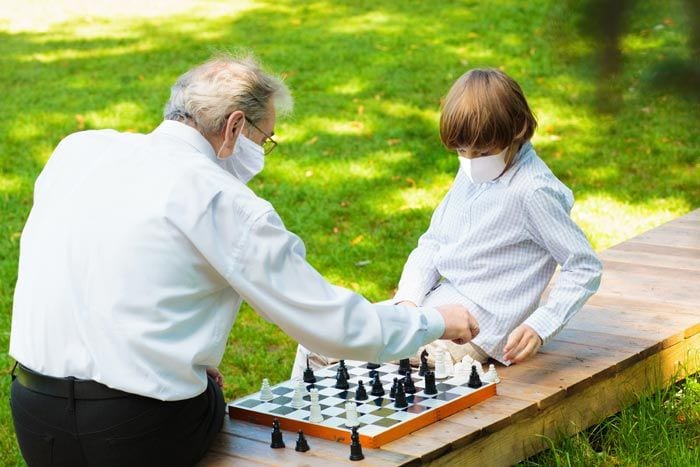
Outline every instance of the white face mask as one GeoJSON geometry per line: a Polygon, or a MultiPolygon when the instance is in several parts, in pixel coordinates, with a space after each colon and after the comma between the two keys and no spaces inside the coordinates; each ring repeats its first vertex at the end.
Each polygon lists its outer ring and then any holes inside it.
{"type": "Polygon", "coordinates": [[[231,154],[227,156],[223,157],[217,154],[217,158],[225,162],[224,168],[230,172],[244,183],[248,183],[251,179],[263,170],[264,166],[264,149],[241,133],[238,138],[231,154]]]}
{"type": "Polygon", "coordinates": [[[482,183],[496,179],[504,170],[506,166],[505,157],[507,148],[500,153],[493,155],[483,156],[470,159],[462,156],[459,157],[460,164],[460,168],[469,178],[474,183],[482,183]]]}

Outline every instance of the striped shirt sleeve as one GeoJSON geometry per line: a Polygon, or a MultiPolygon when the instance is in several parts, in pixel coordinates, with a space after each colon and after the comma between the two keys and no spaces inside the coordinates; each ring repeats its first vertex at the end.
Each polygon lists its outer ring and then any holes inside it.
{"type": "Polygon", "coordinates": [[[569,212],[574,199],[570,192],[564,193],[551,187],[542,187],[534,191],[527,199],[525,209],[527,230],[535,242],[550,253],[560,267],[560,273],[546,302],[540,305],[524,323],[532,327],[545,342],[558,332],[581,308],[588,298],[599,288],[602,266],[582,231],[570,217],[569,212]]]}

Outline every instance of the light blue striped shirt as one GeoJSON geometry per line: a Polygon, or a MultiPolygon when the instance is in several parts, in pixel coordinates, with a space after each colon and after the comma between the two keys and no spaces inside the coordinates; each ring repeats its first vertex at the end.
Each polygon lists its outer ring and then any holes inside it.
{"type": "Polygon", "coordinates": [[[426,295],[442,278],[446,285],[440,293],[445,299],[466,305],[479,322],[481,332],[472,342],[494,358],[503,362],[503,348],[511,331],[523,323],[532,327],[545,342],[556,334],[599,287],[602,266],[584,234],[569,216],[574,199],[571,191],[557,179],[528,142],[520,150],[513,165],[498,180],[475,184],[460,170],[451,188],[433,214],[429,228],[422,236],[406,262],[394,301],[409,300],[420,306],[427,301],[433,307],[435,300],[426,300],[426,295]],[[554,273],[558,263],[561,271],[545,303],[540,303],[541,296],[554,273]]]}

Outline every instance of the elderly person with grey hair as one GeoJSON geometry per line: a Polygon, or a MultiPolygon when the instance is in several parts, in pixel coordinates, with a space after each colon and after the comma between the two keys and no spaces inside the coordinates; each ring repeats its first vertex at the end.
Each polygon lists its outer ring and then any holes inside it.
{"type": "Polygon", "coordinates": [[[253,59],[221,56],[191,70],[177,80],[165,110],[165,120],[150,134],[119,133],[113,130],[86,131],[70,135],[58,145],[36,182],[34,204],[21,237],[19,269],[13,308],[10,354],[17,360],[11,392],[11,408],[20,449],[28,465],[149,465],[192,465],[203,456],[221,426],[225,411],[218,365],[242,300],[305,346],[324,355],[380,362],[410,355],[421,346],[438,338],[468,341],[473,320],[463,306],[447,305],[436,309],[373,305],[358,294],[330,284],[306,262],[303,242],[285,228],[274,208],[244,185],[263,168],[264,154],[273,149],[276,115],[291,110],[290,92],[280,80],[262,71],[253,59]]]}

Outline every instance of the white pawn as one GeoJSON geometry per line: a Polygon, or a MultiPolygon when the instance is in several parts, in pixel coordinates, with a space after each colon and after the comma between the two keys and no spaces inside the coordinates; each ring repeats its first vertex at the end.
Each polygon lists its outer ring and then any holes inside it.
{"type": "Polygon", "coordinates": [[[454,379],[458,381],[464,381],[468,380],[469,373],[468,370],[470,367],[461,362],[457,362],[454,366],[454,379]]]}
{"type": "Polygon", "coordinates": [[[484,378],[487,382],[496,383],[500,383],[500,378],[497,373],[494,364],[490,364],[488,372],[485,374],[484,378]]]}
{"type": "Polygon", "coordinates": [[[444,351],[439,348],[434,349],[435,369],[435,379],[444,379],[448,377],[445,366],[445,358],[444,351]]]}
{"type": "Polygon", "coordinates": [[[302,396],[303,397],[309,395],[309,393],[306,387],[306,385],[301,379],[297,379],[296,382],[296,389],[301,392],[302,396]]]}
{"type": "Polygon", "coordinates": [[[310,410],[309,421],[313,423],[321,423],[324,419],[321,413],[321,410],[319,402],[318,390],[316,388],[312,388],[310,392],[311,403],[310,410]]]}
{"type": "Polygon", "coordinates": [[[261,401],[268,401],[273,399],[274,397],[270,387],[269,380],[265,377],[262,382],[262,384],[259,397],[261,401]]]}
{"type": "Polygon", "coordinates": [[[357,407],[355,402],[346,402],[345,406],[346,412],[346,419],[345,426],[350,427],[359,426],[359,422],[358,418],[357,407]]]}
{"type": "Polygon", "coordinates": [[[298,383],[293,394],[291,403],[290,405],[294,408],[300,408],[304,406],[304,399],[303,401],[304,393],[304,389],[300,387],[298,383]]]}
{"type": "Polygon", "coordinates": [[[446,373],[448,377],[453,376],[454,376],[454,364],[451,355],[447,350],[443,350],[443,354],[444,356],[443,360],[445,369],[445,373],[446,373]]]}

